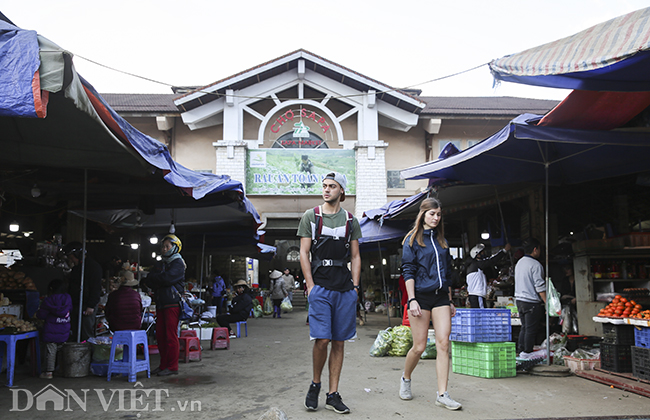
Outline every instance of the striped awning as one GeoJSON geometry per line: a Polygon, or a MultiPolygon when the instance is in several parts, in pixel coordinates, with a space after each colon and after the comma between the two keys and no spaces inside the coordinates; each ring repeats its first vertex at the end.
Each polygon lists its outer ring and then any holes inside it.
{"type": "Polygon", "coordinates": [[[546,44],[494,60],[490,64],[490,68],[495,78],[499,80],[540,86],[590,90],[623,91],[650,91],[650,59],[650,8],[646,8],[610,20],[592,27],[574,35],[546,44]]]}

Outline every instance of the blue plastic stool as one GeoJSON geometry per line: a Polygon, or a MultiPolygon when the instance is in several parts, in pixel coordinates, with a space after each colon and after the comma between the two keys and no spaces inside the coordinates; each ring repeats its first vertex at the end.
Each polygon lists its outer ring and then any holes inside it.
{"type": "Polygon", "coordinates": [[[247,337],[247,321],[238,321],[240,322],[236,322],[237,327],[237,331],[236,335],[239,339],[241,336],[241,324],[245,325],[244,326],[245,332],[245,337],[247,337]]]}
{"type": "Polygon", "coordinates": [[[128,382],[135,382],[138,372],[146,370],[148,379],[150,376],[150,368],[148,346],[146,331],[142,330],[129,330],[127,331],[116,331],[113,337],[107,375],[107,381],[111,381],[111,375],[117,373],[128,374],[128,382]],[[124,347],[122,360],[115,360],[115,354],[116,346],[122,344],[124,347]],[[137,359],[137,345],[142,343],[144,350],[144,359],[137,359]]]}
{"type": "Polygon", "coordinates": [[[12,334],[0,335],[0,343],[3,343],[5,348],[0,350],[0,367],[1,367],[4,359],[3,354],[6,350],[7,370],[7,379],[6,384],[9,388],[13,386],[15,364],[16,360],[16,342],[20,340],[28,339],[32,342],[31,353],[32,357],[31,361],[32,367],[32,374],[37,377],[40,373],[40,352],[39,335],[38,331],[32,331],[19,334],[12,334]]]}

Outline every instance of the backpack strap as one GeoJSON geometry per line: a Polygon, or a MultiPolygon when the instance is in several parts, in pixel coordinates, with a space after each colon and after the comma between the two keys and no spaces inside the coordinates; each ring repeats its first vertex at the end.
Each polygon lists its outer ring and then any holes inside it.
{"type": "Polygon", "coordinates": [[[322,234],[323,220],[322,214],[322,210],[320,206],[316,206],[313,210],[314,210],[315,222],[315,227],[316,229],[313,236],[313,241],[316,243],[322,234]]]}
{"type": "Polygon", "coordinates": [[[345,234],[346,240],[346,246],[350,247],[349,246],[350,240],[351,242],[351,237],[353,225],[353,216],[350,212],[346,210],[346,230],[345,234]]]}

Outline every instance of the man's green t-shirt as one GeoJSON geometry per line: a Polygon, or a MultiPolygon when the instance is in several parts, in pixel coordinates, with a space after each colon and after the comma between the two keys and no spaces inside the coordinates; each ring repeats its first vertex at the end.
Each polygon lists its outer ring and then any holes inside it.
{"type": "MultiPolygon", "coordinates": [[[[343,291],[351,290],[353,286],[351,274],[347,266],[342,267],[320,267],[316,272],[312,274],[315,284],[330,290],[343,291]]],[[[321,212],[323,219],[322,235],[333,236],[338,236],[345,241],[345,235],[347,216],[345,209],[341,209],[335,214],[324,214],[321,212]]],[[[296,236],[314,239],[316,226],[315,223],[315,214],[313,209],[309,209],[302,216],[296,236]]],[[[357,240],[362,237],[361,229],[358,220],[353,216],[350,240],[357,240]]]]}

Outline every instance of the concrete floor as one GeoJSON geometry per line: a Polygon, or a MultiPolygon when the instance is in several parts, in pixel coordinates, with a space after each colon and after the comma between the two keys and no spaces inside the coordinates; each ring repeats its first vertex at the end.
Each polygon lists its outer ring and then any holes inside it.
{"type": "MultiPolygon", "coordinates": [[[[265,318],[248,320],[248,337],[232,340],[230,350],[207,350],[209,343],[204,341],[203,361],[180,365],[180,375],[165,378],[155,377],[149,379],[141,372],[136,383],[128,383],[124,377],[114,377],[110,382],[101,377],[68,378],[56,377],[51,381],[30,377],[26,365],[18,367],[13,388],[0,387],[0,419],[87,418],[90,413],[105,419],[143,418],[150,419],[256,419],[270,407],[278,407],[286,413],[289,419],[316,419],[335,418],[340,415],[324,408],[325,392],[321,392],[320,409],[310,413],[303,407],[304,399],[311,377],[311,345],[305,323],[306,313],[300,309],[279,319],[265,318]],[[51,391],[65,393],[67,411],[57,411],[51,402],[46,409],[37,406],[38,395],[51,391]],[[42,389],[49,383],[56,388],[42,389]]],[[[520,374],[513,378],[487,379],[450,373],[449,390],[452,397],[463,404],[462,411],[452,412],[435,406],[435,360],[422,360],[413,376],[414,400],[402,402],[397,395],[404,358],[371,358],[368,352],[379,330],[388,325],[387,315],[369,314],[366,325],[358,328],[358,338],[345,346],[345,360],[339,389],[344,401],[351,409],[350,418],[377,419],[421,419],[429,415],[439,418],[468,419],[506,419],[575,417],[624,418],[650,418],[650,399],[616,389],[574,376],[553,378],[520,374]]],[[[157,366],[157,355],[152,355],[152,369],[157,366]]],[[[326,375],[322,384],[327,388],[326,375]]],[[[393,326],[401,321],[393,319],[393,326]]]]}

